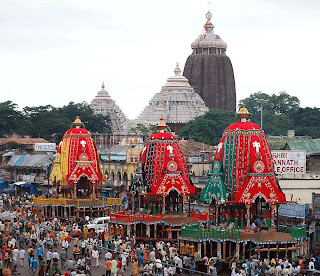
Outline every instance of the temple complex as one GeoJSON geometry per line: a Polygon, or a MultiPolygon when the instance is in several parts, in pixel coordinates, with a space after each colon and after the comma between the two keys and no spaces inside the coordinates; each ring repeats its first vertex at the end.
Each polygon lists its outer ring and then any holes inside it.
{"type": "Polygon", "coordinates": [[[204,31],[191,45],[192,53],[188,58],[185,65],[183,74],[189,81],[191,85],[202,98],[209,109],[214,109],[229,110],[235,112],[236,108],[236,94],[234,74],[232,64],[230,59],[226,54],[227,44],[213,31],[214,27],[211,21],[212,15],[210,11],[206,15],[207,20],[204,26],[204,31]]]}
{"type": "Polygon", "coordinates": [[[148,126],[157,124],[160,117],[163,117],[171,130],[176,133],[191,120],[206,113],[208,109],[200,96],[196,93],[194,91],[185,77],[181,75],[181,71],[178,62],[174,71],[175,75],[167,79],[167,83],[163,86],[161,92],[155,94],[150,101],[148,106],[145,107],[136,120],[135,119],[132,123],[136,125],[140,123],[148,126]]]}
{"type": "Polygon", "coordinates": [[[111,121],[111,125],[112,133],[116,135],[121,134],[126,134],[128,131],[128,119],[121,109],[120,108],[105,89],[105,87],[104,83],[103,83],[100,90],[97,95],[92,101],[91,103],[91,107],[93,110],[95,114],[109,115],[111,121]]]}

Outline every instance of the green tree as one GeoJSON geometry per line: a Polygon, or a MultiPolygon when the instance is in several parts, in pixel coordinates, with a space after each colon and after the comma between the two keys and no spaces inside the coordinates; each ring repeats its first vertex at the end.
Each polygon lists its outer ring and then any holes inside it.
{"type": "Polygon", "coordinates": [[[7,101],[5,102],[1,102],[0,105],[0,137],[2,137],[5,135],[10,135],[14,133],[21,134],[23,134],[25,130],[26,124],[25,118],[24,117],[21,112],[17,110],[18,107],[19,106],[11,101],[7,101]]]}
{"type": "Polygon", "coordinates": [[[51,135],[57,135],[62,138],[64,131],[69,125],[66,116],[59,111],[59,109],[54,107],[50,105],[33,107],[28,107],[23,108],[24,115],[28,118],[29,124],[29,129],[27,134],[33,137],[42,137],[46,139],[50,139],[51,135]]]}
{"type": "MultiPolygon", "coordinates": [[[[292,122],[289,117],[288,114],[276,114],[272,111],[267,110],[263,112],[263,128],[266,134],[271,135],[277,136],[280,135],[287,135],[287,131],[292,128],[292,122]]],[[[258,121],[257,124],[260,125],[260,121],[258,121]]]]}
{"type": "Polygon", "coordinates": [[[85,125],[86,129],[87,129],[91,132],[102,133],[110,133],[112,132],[111,127],[111,122],[109,116],[105,116],[101,114],[96,114],[95,115],[89,104],[85,102],[79,103],[70,102],[68,105],[64,106],[61,108],[59,108],[59,112],[69,119],[69,124],[74,121],[74,120],[76,116],[80,116],[81,120],[85,125]]]}
{"type": "MultiPolygon", "coordinates": [[[[136,127],[130,129],[130,131],[136,133],[140,135],[142,135],[144,141],[152,134],[156,132],[157,130],[157,126],[155,125],[151,125],[151,124],[147,126],[143,124],[139,123],[138,123],[136,127]]],[[[165,130],[168,131],[169,131],[169,129],[165,130]]]]}
{"type": "Polygon", "coordinates": [[[222,134],[226,127],[235,122],[236,118],[235,113],[230,111],[222,110],[210,110],[205,114],[198,117],[194,120],[190,121],[187,126],[180,131],[179,136],[181,138],[183,137],[187,139],[192,139],[198,142],[203,142],[210,145],[217,145],[222,137],[222,134]]]}
{"type": "Polygon", "coordinates": [[[34,107],[24,107],[23,112],[29,123],[29,127],[26,133],[27,134],[34,137],[42,137],[49,140],[53,140],[56,142],[60,141],[65,131],[69,129],[76,116],[80,116],[81,119],[88,131],[92,132],[107,133],[105,132],[111,133],[110,117],[98,114],[94,114],[93,111],[87,103],[78,103],[70,102],[69,104],[62,107],[57,108],[50,105],[34,107]]]}
{"type": "Polygon", "coordinates": [[[319,126],[320,118],[320,108],[313,108],[307,107],[305,108],[301,108],[294,110],[290,111],[289,116],[293,126],[292,129],[294,129],[297,136],[303,136],[307,135],[312,137],[313,138],[320,138],[320,130],[319,126]]]}
{"type": "Polygon", "coordinates": [[[265,111],[270,111],[277,115],[283,114],[287,114],[291,111],[297,110],[300,106],[300,102],[298,98],[294,96],[290,96],[286,91],[280,91],[278,95],[275,94],[269,95],[260,91],[250,95],[250,96],[240,101],[239,104],[245,103],[249,111],[252,115],[252,121],[258,124],[260,123],[261,113],[261,105],[263,109],[263,121],[265,116],[265,111]]]}

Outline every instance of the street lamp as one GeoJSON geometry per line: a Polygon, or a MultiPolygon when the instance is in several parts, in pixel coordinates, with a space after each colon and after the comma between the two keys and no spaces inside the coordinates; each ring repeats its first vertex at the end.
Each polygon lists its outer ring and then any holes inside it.
{"type": "Polygon", "coordinates": [[[263,104],[267,102],[268,101],[264,99],[260,99],[259,98],[258,103],[262,104],[261,105],[260,109],[261,107],[261,120],[260,118],[261,122],[260,125],[261,123],[261,130],[263,127],[263,104]]]}

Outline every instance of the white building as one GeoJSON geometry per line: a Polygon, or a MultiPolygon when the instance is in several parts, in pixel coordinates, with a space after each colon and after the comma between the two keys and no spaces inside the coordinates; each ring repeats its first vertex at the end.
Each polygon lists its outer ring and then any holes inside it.
{"type": "Polygon", "coordinates": [[[145,107],[136,120],[131,121],[133,127],[138,124],[143,124],[147,126],[152,125],[156,125],[161,117],[163,117],[168,126],[176,133],[190,121],[197,117],[205,114],[208,110],[203,100],[193,89],[186,78],[181,75],[181,71],[177,62],[175,70],[174,69],[175,75],[167,79],[167,83],[163,86],[161,91],[153,96],[149,103],[149,105],[145,107]]]}
{"type": "Polygon", "coordinates": [[[103,83],[100,90],[97,95],[92,101],[91,103],[91,107],[93,110],[95,114],[109,115],[111,122],[112,133],[117,135],[118,134],[126,134],[128,129],[128,119],[121,109],[120,108],[105,89],[105,87],[104,83],[103,83]]]}

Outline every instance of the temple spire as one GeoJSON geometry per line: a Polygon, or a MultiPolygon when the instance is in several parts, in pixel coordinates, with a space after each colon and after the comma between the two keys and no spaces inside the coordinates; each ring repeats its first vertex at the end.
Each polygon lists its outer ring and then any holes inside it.
{"type": "Polygon", "coordinates": [[[104,82],[103,80],[101,87],[103,91],[105,87],[104,82]]]}
{"type": "Polygon", "coordinates": [[[208,32],[212,32],[214,28],[214,26],[211,22],[212,14],[209,9],[207,13],[206,14],[206,16],[207,20],[204,26],[205,31],[208,32]]]}
{"type": "Polygon", "coordinates": [[[179,62],[177,62],[176,65],[176,67],[174,71],[175,75],[181,75],[181,70],[179,66],[179,62]]]}

